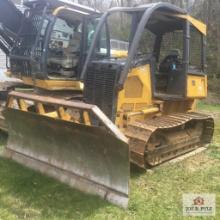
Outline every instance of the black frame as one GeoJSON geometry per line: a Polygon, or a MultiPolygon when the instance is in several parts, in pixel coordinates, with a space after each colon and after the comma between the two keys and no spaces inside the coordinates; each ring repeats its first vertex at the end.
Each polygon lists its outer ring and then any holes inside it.
{"type": "Polygon", "coordinates": [[[171,4],[167,3],[156,3],[154,4],[148,4],[133,8],[125,7],[121,7],[113,8],[103,14],[97,27],[96,31],[94,35],[93,41],[88,54],[85,64],[80,77],[81,80],[84,80],[85,75],[89,64],[92,59],[96,45],[98,40],[99,34],[102,28],[108,17],[112,14],[116,12],[129,12],[134,13],[139,12],[143,12],[143,14],[140,22],[139,23],[135,33],[133,39],[132,43],[129,49],[129,52],[128,57],[126,63],[119,80],[118,86],[119,88],[123,88],[123,86],[132,63],[133,58],[134,59],[138,46],[139,42],[141,39],[141,37],[146,25],[153,13],[159,9],[171,10],[171,11],[182,14],[186,14],[187,12],[186,11],[171,4]]]}
{"type": "MultiPolygon", "coordinates": [[[[91,46],[82,71],[80,76],[80,80],[84,80],[87,70],[89,63],[92,61],[99,35],[100,32],[104,24],[106,23],[108,16],[112,15],[113,13],[120,12],[134,13],[134,16],[136,16],[138,12],[142,12],[143,14],[141,19],[139,23],[132,24],[132,33],[130,37],[130,41],[131,45],[130,46],[127,60],[125,65],[119,78],[117,89],[122,89],[130,69],[132,65],[132,61],[134,60],[142,34],[149,20],[155,11],[162,9],[170,11],[177,14],[181,14],[186,15],[187,13],[186,11],[169,3],[156,3],[154,4],[149,4],[133,8],[113,8],[108,11],[101,16],[100,22],[98,26],[94,35],[93,41],[91,46]]],[[[185,19],[183,31],[184,44],[183,47],[184,54],[183,55],[183,73],[185,78],[183,96],[187,96],[187,76],[189,68],[190,44],[190,29],[191,23],[186,19],[185,19]]],[[[161,44],[162,35],[157,35],[154,47],[154,51],[157,54],[156,59],[157,61],[159,59],[160,47],[157,46],[161,44]]],[[[203,42],[202,49],[202,67],[204,72],[205,66],[205,36],[201,33],[203,42]]],[[[154,94],[155,88],[155,81],[153,72],[151,76],[153,82],[152,85],[152,90],[154,94]]]]}
{"type": "Polygon", "coordinates": [[[185,80],[184,86],[185,94],[185,98],[187,95],[187,77],[189,66],[190,47],[190,25],[189,21],[186,20],[185,22],[184,33],[184,47],[183,52],[184,50],[183,59],[183,72],[185,80]]]}
{"type": "MultiPolygon", "coordinates": [[[[18,55],[14,55],[10,52],[8,56],[9,58],[10,59],[21,60],[30,62],[31,65],[37,62],[34,58],[33,53],[36,48],[37,44],[39,41],[40,36],[40,32],[39,32],[36,37],[35,42],[31,49],[30,56],[30,57],[18,55]]],[[[48,36],[47,35],[49,27],[51,27],[51,17],[53,16],[48,16],[47,13],[48,6],[45,6],[42,11],[42,19],[40,27],[40,29],[42,29],[43,23],[46,18],[49,22],[46,32],[45,42],[46,40],[47,41],[48,36]]],[[[44,63],[45,53],[47,53],[48,52],[44,50],[46,41],[43,47],[42,54],[40,61],[40,72],[37,73],[40,78],[45,77],[44,75],[45,67],[44,63]]],[[[25,24],[26,20],[24,19],[19,30],[18,36],[18,40],[19,39],[21,32],[22,29],[25,24]]],[[[15,42],[16,43],[12,46],[12,50],[15,47],[17,42],[15,42]]],[[[33,76],[31,72],[31,75],[33,78],[36,77],[36,72],[34,76],[33,76]]],[[[30,11],[28,8],[25,12],[30,11]]],[[[32,13],[34,14],[36,11],[32,13]]]]}
{"type": "MultiPolygon", "coordinates": [[[[49,79],[47,68],[48,46],[50,39],[57,17],[59,17],[59,14],[55,15],[51,13],[57,6],[63,6],[58,4],[55,8],[51,8],[51,4],[46,4],[43,2],[39,1],[37,5],[29,3],[25,6],[30,7],[24,11],[24,15],[16,9],[16,13],[18,11],[19,15],[22,16],[22,20],[21,24],[18,28],[18,32],[14,41],[12,41],[8,36],[10,34],[5,31],[7,30],[0,30],[0,35],[4,35],[4,40],[7,40],[7,43],[10,44],[7,48],[1,41],[0,46],[3,50],[9,59],[10,60],[15,60],[23,62],[29,63],[30,69],[29,67],[28,73],[23,73],[33,78],[44,79],[49,79]],[[41,30],[44,24],[44,21],[47,20],[48,22],[45,32],[45,34],[43,37],[42,54],[39,58],[35,56],[35,51],[37,46],[40,39],[41,41],[40,30],[36,35],[34,42],[30,49],[30,56],[13,54],[13,48],[15,48],[21,34],[21,30],[25,25],[28,20],[27,14],[32,17],[34,14],[38,14],[42,17],[40,22],[39,29],[41,30]],[[36,64],[40,66],[36,72],[32,72],[31,67],[36,64]]],[[[101,15],[99,11],[96,11],[91,8],[81,6],[73,3],[69,5],[69,7],[62,8],[61,10],[69,10],[70,12],[74,9],[78,9],[87,14],[83,15],[82,13],[83,28],[82,33],[82,39],[80,47],[80,54],[78,72],[77,70],[78,75],[78,79],[87,54],[86,53],[87,48],[86,33],[87,35],[86,24],[87,20],[99,17],[101,15]]],[[[10,7],[14,7],[11,9],[15,9],[14,4],[10,4],[10,7]]]]}
{"type": "MultiPolygon", "coordinates": [[[[82,39],[80,43],[80,56],[78,70],[78,78],[79,76],[84,62],[86,57],[87,45],[87,26],[88,20],[98,18],[99,16],[99,14],[98,13],[94,13],[94,14],[82,16],[82,26],[83,24],[82,33],[82,39]]],[[[42,66],[42,73],[44,78],[49,78],[48,76],[47,67],[48,49],[49,41],[51,37],[54,26],[59,15],[54,16],[52,15],[48,16],[50,23],[48,27],[47,28],[44,44],[43,51],[43,55],[41,60],[42,66]]],[[[36,38],[36,43],[39,39],[40,38],[36,38]]],[[[68,10],[68,8],[63,9],[66,10],[68,10]]],[[[69,10],[71,13],[71,8],[69,10]]],[[[43,21],[42,24],[43,26],[43,21]]]]}
{"type": "MultiPolygon", "coordinates": [[[[197,75],[202,75],[206,74],[206,44],[207,46],[206,37],[203,35],[205,34],[203,34],[197,30],[198,31],[200,35],[201,45],[201,51],[200,58],[201,64],[200,68],[201,66],[201,71],[192,71],[189,69],[190,74],[197,75]]],[[[189,30],[191,35],[191,28],[192,26],[195,30],[196,28],[191,25],[190,24],[189,30]]]]}

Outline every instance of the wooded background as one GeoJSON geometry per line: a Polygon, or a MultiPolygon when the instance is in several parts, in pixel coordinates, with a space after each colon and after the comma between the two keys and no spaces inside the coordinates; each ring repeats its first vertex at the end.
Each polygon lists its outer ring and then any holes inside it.
{"type": "Polygon", "coordinates": [[[153,3],[161,1],[165,2],[169,2],[187,10],[189,13],[202,21],[207,24],[208,31],[207,40],[207,71],[210,81],[214,81],[218,80],[220,83],[220,0],[158,0],[100,0],[79,0],[74,2],[76,2],[96,8],[101,11],[104,11],[111,7],[118,6],[133,6],[142,4],[153,3]]]}

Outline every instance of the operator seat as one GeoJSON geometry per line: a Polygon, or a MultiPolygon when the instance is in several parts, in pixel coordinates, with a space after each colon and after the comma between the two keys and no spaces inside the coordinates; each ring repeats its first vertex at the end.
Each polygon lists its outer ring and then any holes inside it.
{"type": "Polygon", "coordinates": [[[162,73],[168,73],[173,70],[176,70],[178,65],[180,65],[181,62],[180,61],[181,54],[179,49],[172,49],[169,53],[162,61],[159,66],[159,72],[162,73]]]}

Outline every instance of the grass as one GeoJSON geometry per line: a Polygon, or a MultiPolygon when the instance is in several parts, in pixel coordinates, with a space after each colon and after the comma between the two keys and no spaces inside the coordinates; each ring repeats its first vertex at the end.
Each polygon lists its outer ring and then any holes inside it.
{"type": "Polygon", "coordinates": [[[220,112],[220,104],[211,105],[204,103],[206,102],[200,101],[198,103],[198,109],[205,110],[213,112],[220,112]]]}
{"type": "Polygon", "coordinates": [[[215,118],[215,132],[213,140],[214,145],[216,145],[220,146],[220,105],[216,104],[218,105],[209,105],[201,101],[199,102],[198,103],[198,110],[202,111],[206,111],[204,112],[207,113],[212,114],[215,118]]]}
{"type": "MultiPolygon", "coordinates": [[[[195,156],[189,158],[181,162],[171,165],[163,165],[147,172],[138,169],[134,167],[131,168],[130,199],[128,210],[124,210],[108,203],[94,196],[86,195],[75,190],[50,178],[44,176],[21,166],[12,161],[0,158],[0,220],[28,219],[39,220],[71,220],[76,219],[91,220],[89,219],[100,220],[122,220],[120,219],[129,220],[173,220],[184,219],[188,220],[220,219],[220,183],[220,143],[220,121],[217,120],[216,127],[215,138],[213,143],[208,150],[195,156]],[[215,193],[217,201],[217,210],[215,218],[209,217],[182,217],[182,193],[194,193],[215,193]]],[[[1,149],[5,146],[6,136],[1,133],[0,138],[1,149]]],[[[212,109],[216,107],[208,106],[212,109]]]]}

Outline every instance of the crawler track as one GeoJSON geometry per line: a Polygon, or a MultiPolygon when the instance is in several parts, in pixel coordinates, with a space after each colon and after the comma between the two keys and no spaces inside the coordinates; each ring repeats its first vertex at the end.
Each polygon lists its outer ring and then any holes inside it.
{"type": "Polygon", "coordinates": [[[146,120],[143,122],[139,121],[129,124],[124,134],[129,138],[129,143],[131,151],[131,162],[143,168],[145,168],[150,165],[150,166],[154,166],[193,150],[206,144],[210,143],[213,135],[214,129],[214,121],[211,116],[199,113],[190,113],[177,113],[146,120]]]}

